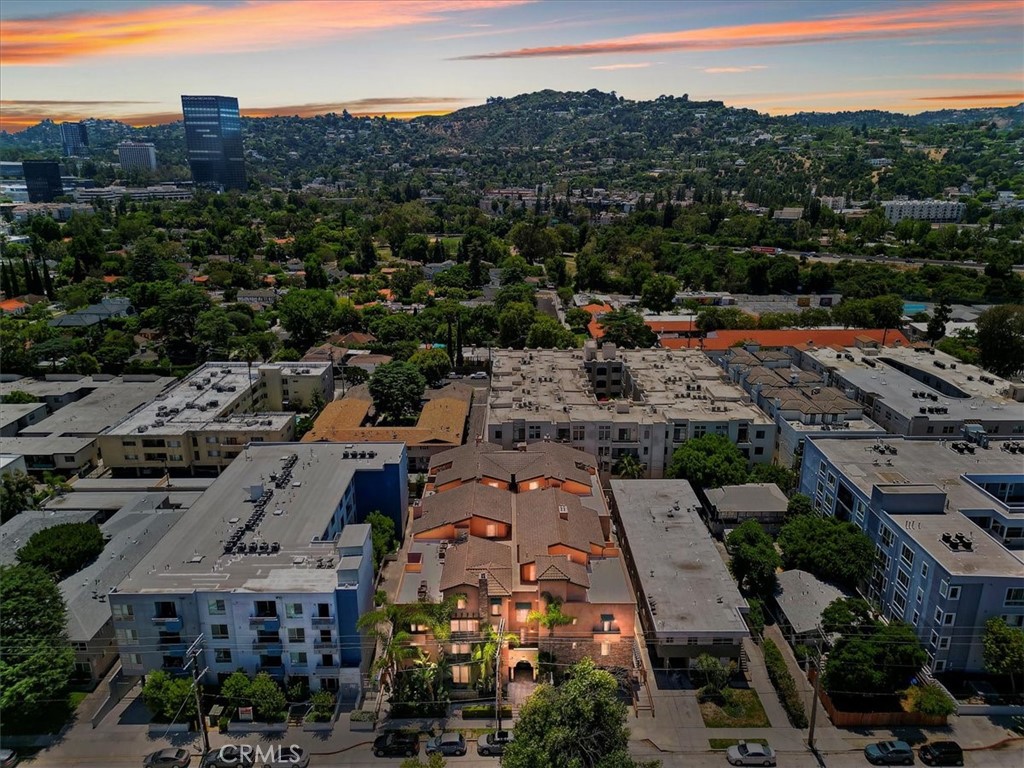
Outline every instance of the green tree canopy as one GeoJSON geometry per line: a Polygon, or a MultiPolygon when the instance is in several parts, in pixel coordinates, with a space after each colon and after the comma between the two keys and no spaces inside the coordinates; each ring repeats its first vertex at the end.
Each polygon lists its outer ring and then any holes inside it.
{"type": "Polygon", "coordinates": [[[430,387],[437,387],[441,385],[451,370],[451,361],[447,351],[437,348],[430,349],[420,349],[413,353],[408,362],[419,370],[430,387]]]}
{"type": "Polygon", "coordinates": [[[563,349],[575,346],[575,338],[572,333],[554,318],[548,315],[538,313],[529,328],[524,345],[529,348],[563,349]]]}
{"type": "Polygon", "coordinates": [[[813,511],[812,500],[806,494],[796,493],[788,499],[786,514],[787,518],[795,517],[801,515],[811,514],[813,511]]]}
{"type": "Polygon", "coordinates": [[[823,684],[833,698],[861,699],[876,696],[890,696],[904,689],[927,661],[928,656],[920,642],[913,627],[902,622],[875,625],[873,631],[841,636],[835,643],[826,663],[823,684]]]}
{"type": "Polygon", "coordinates": [[[1004,620],[998,617],[993,617],[986,622],[983,638],[983,657],[986,670],[992,674],[1008,677],[1015,693],[1018,689],[1018,684],[1024,676],[1024,628],[1008,626],[1004,620]]]}
{"type": "Polygon", "coordinates": [[[59,581],[77,572],[97,558],[104,548],[104,538],[100,527],[94,523],[65,523],[41,530],[33,534],[17,553],[16,557],[20,563],[41,568],[50,573],[59,581]]]}
{"type": "Polygon", "coordinates": [[[670,310],[674,305],[676,295],[680,287],[678,282],[673,276],[662,274],[654,274],[643,283],[641,295],[641,304],[652,312],[659,313],[670,310]]]}
{"type": "Polygon", "coordinates": [[[377,571],[384,557],[395,549],[397,542],[395,534],[395,523],[391,518],[375,510],[367,515],[365,522],[371,526],[371,533],[373,552],[374,570],[377,571]]]}
{"type": "Polygon", "coordinates": [[[786,494],[791,492],[799,479],[796,472],[781,465],[762,463],[755,465],[751,468],[749,482],[756,483],[774,483],[786,494]]]}
{"type": "Polygon", "coordinates": [[[194,694],[192,690],[193,683],[191,679],[183,677],[173,678],[164,670],[155,670],[148,674],[142,690],[143,699],[147,707],[157,718],[169,722],[187,723],[195,718],[197,712],[194,694]]]}
{"type": "Polygon", "coordinates": [[[287,698],[278,683],[265,672],[260,672],[254,677],[249,686],[248,695],[258,719],[267,722],[276,722],[283,719],[287,709],[287,698]]]}
{"type": "Polygon", "coordinates": [[[644,322],[642,316],[634,311],[624,308],[605,313],[598,318],[598,322],[603,331],[602,343],[612,343],[621,348],[650,348],[657,342],[657,336],[644,322]]]}
{"type": "Polygon", "coordinates": [[[1012,376],[1024,369],[1024,305],[998,305],[984,312],[977,318],[977,341],[981,365],[999,376],[1007,377],[1012,376]]]}
{"type": "Polygon", "coordinates": [[[5,522],[21,512],[34,506],[33,496],[35,487],[35,483],[31,477],[20,471],[5,473],[0,481],[0,522],[5,522]]]}
{"type": "Polygon", "coordinates": [[[584,659],[569,669],[568,680],[558,687],[541,685],[522,707],[516,725],[516,737],[507,747],[502,759],[504,768],[635,768],[639,765],[628,754],[629,731],[626,725],[626,706],[617,698],[618,684],[611,674],[597,668],[591,659],[584,659]]]}
{"type": "Polygon", "coordinates": [[[749,592],[762,598],[769,598],[774,591],[776,584],[776,572],[781,564],[781,560],[770,537],[756,520],[747,520],[731,532],[725,541],[731,555],[730,570],[741,586],[749,592]]]}
{"type": "Polygon", "coordinates": [[[0,654],[0,715],[8,725],[14,721],[29,722],[52,702],[64,696],[73,671],[74,655],[66,634],[66,607],[59,588],[47,572],[33,565],[0,566],[0,636],[2,643],[0,654]]]}
{"type": "Polygon", "coordinates": [[[795,517],[785,524],[779,534],[778,543],[782,551],[783,565],[788,569],[798,568],[810,572],[822,579],[834,581],[849,588],[854,588],[870,574],[875,559],[875,548],[870,539],[855,525],[837,519],[812,514],[795,517]]]}
{"type": "Polygon", "coordinates": [[[419,412],[421,400],[426,386],[426,380],[417,367],[407,362],[393,361],[377,368],[369,379],[368,386],[379,423],[391,425],[400,425],[411,419],[419,412]]]}
{"type": "Polygon", "coordinates": [[[337,303],[333,292],[328,290],[304,289],[290,291],[279,301],[277,306],[281,322],[292,337],[290,345],[298,349],[304,350],[316,343],[334,326],[337,303]]]}
{"type": "Polygon", "coordinates": [[[687,440],[674,451],[667,473],[667,477],[691,480],[694,485],[703,488],[712,488],[746,482],[749,475],[747,461],[741,452],[727,437],[714,434],[709,434],[700,437],[687,440]]]}

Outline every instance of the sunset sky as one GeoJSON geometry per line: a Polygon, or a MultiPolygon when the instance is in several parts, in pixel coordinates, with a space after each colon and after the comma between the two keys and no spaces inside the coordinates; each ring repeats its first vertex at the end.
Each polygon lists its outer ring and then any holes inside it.
{"type": "Polygon", "coordinates": [[[399,116],[446,112],[483,102],[488,96],[509,96],[542,89],[613,91],[632,100],[688,93],[692,99],[713,99],[774,114],[806,110],[827,111],[873,108],[909,112],[946,108],[1011,105],[1024,101],[1024,4],[1016,0],[831,1],[767,0],[763,2],[524,0],[70,0],[4,0],[0,5],[0,128],[14,132],[45,118],[61,121],[92,117],[113,118],[140,125],[180,120],[180,93],[237,95],[244,115],[308,115],[336,111],[399,116]]]}

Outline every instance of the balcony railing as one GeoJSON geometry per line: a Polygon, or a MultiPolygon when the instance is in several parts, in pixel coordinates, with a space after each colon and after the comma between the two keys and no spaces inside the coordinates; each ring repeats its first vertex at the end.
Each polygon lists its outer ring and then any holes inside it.
{"type": "Polygon", "coordinates": [[[182,626],[182,621],[180,617],[165,617],[153,616],[152,623],[166,631],[171,632],[176,632],[181,630],[182,626]]]}
{"type": "Polygon", "coordinates": [[[281,653],[283,649],[283,644],[280,639],[274,640],[264,639],[266,640],[260,640],[258,639],[253,641],[252,647],[254,652],[281,653]]]}
{"type": "Polygon", "coordinates": [[[331,616],[314,616],[312,619],[312,626],[317,627],[330,627],[335,625],[335,618],[331,616]]]}
{"type": "Polygon", "coordinates": [[[316,671],[327,671],[334,670],[339,668],[339,662],[335,661],[329,664],[326,664],[322,662],[318,662],[316,665],[316,671]]]}
{"type": "Polygon", "coordinates": [[[329,641],[324,641],[318,640],[314,642],[314,649],[318,651],[329,651],[337,648],[337,642],[333,640],[329,641]]]}
{"type": "Polygon", "coordinates": [[[274,631],[280,628],[280,616],[262,616],[256,615],[250,617],[249,622],[250,627],[260,627],[269,631],[274,631]]]}
{"type": "Polygon", "coordinates": [[[606,627],[602,624],[599,624],[593,627],[593,634],[620,634],[621,630],[619,627],[613,624],[606,627]]]}

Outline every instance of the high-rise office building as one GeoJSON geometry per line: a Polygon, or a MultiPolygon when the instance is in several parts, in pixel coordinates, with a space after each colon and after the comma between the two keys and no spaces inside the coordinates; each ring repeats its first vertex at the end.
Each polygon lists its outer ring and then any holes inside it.
{"type": "Polygon", "coordinates": [[[246,186],[239,108],[237,98],[220,96],[199,96],[181,95],[189,162],[194,182],[198,185],[214,185],[228,189],[245,190],[246,186]]]}
{"type": "Polygon", "coordinates": [[[64,194],[59,162],[52,160],[23,160],[22,165],[29,199],[31,203],[42,202],[52,202],[55,198],[64,194]]]}
{"type": "Polygon", "coordinates": [[[118,156],[122,171],[139,170],[155,170],[157,166],[155,145],[151,143],[144,143],[125,141],[118,145],[118,156]]]}
{"type": "Polygon", "coordinates": [[[63,150],[63,155],[69,157],[83,155],[83,150],[89,146],[87,131],[85,124],[80,122],[65,122],[60,125],[63,150]]]}

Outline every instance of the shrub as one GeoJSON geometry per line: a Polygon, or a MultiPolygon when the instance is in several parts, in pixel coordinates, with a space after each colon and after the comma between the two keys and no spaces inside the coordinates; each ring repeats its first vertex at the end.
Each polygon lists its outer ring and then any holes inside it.
{"type": "Polygon", "coordinates": [[[760,599],[754,598],[748,598],[749,611],[746,618],[749,627],[752,634],[758,637],[762,636],[765,625],[765,619],[763,603],[760,599]]]}
{"type": "Polygon", "coordinates": [[[374,722],[378,719],[376,713],[371,710],[354,710],[349,713],[350,722],[374,722]]]}
{"type": "Polygon", "coordinates": [[[931,683],[921,686],[915,686],[906,690],[905,695],[910,704],[911,711],[918,712],[927,715],[950,715],[956,713],[957,705],[940,686],[931,683]]]}
{"type": "Polygon", "coordinates": [[[93,523],[65,523],[34,533],[17,553],[17,558],[20,563],[41,567],[52,574],[59,581],[79,571],[82,567],[91,562],[104,550],[104,539],[100,527],[93,523]]]}
{"type": "Polygon", "coordinates": [[[806,728],[808,724],[806,712],[796,687],[795,681],[788,669],[781,652],[772,640],[766,639],[763,644],[763,648],[768,674],[777,691],[780,700],[793,726],[797,728],[806,728]]]}
{"type": "MultiPolygon", "coordinates": [[[[495,709],[494,705],[468,705],[462,708],[462,715],[463,719],[491,719],[495,717],[495,709]]],[[[504,706],[500,709],[502,718],[511,718],[512,712],[510,707],[504,706]]]]}
{"type": "Polygon", "coordinates": [[[335,702],[335,698],[334,694],[326,690],[318,690],[312,694],[311,699],[312,705],[312,709],[305,719],[311,722],[326,722],[331,720],[334,714],[335,702]]]}

